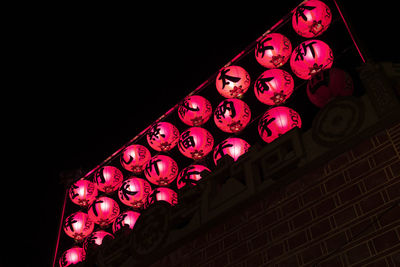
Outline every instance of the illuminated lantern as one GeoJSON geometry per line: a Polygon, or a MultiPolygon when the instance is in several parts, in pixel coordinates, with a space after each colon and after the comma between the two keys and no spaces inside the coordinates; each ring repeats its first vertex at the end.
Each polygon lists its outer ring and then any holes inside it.
{"type": "Polygon", "coordinates": [[[133,211],[127,211],[122,213],[116,218],[116,219],[113,224],[112,228],[113,232],[114,233],[122,228],[126,225],[128,225],[130,229],[134,229],[133,228],[136,222],[140,215],[140,213],[133,211]]]}
{"type": "Polygon", "coordinates": [[[292,51],[292,47],[291,43],[289,39],[283,35],[278,33],[269,33],[262,39],[258,42],[255,51],[255,56],[258,63],[267,68],[279,68],[287,62],[290,57],[292,51]]]}
{"type": "Polygon", "coordinates": [[[163,187],[158,187],[160,188],[155,188],[151,193],[148,198],[147,206],[148,204],[148,206],[156,202],[157,201],[163,201],[168,202],[171,206],[175,206],[178,202],[178,196],[176,192],[171,189],[163,187]]]}
{"type": "Polygon", "coordinates": [[[116,190],[121,186],[123,179],[123,175],[121,171],[117,168],[113,166],[104,166],[99,169],[96,172],[94,176],[94,181],[96,182],[98,190],[102,191],[108,194],[116,190]]]}
{"type": "Polygon", "coordinates": [[[214,115],[214,122],[218,128],[225,132],[232,133],[236,133],[244,129],[250,121],[251,117],[251,112],[249,106],[243,101],[239,99],[235,99],[231,98],[232,99],[226,99],[219,104],[215,110],[214,115]]]}
{"type": "Polygon", "coordinates": [[[193,186],[197,185],[198,181],[202,179],[202,175],[205,173],[209,173],[212,171],[206,167],[202,165],[190,165],[182,170],[179,174],[177,180],[177,188],[180,189],[183,187],[188,186],[193,186]]]}
{"type": "Polygon", "coordinates": [[[144,179],[133,177],[124,181],[118,192],[118,196],[122,203],[133,208],[138,209],[142,208],[147,199],[147,198],[151,191],[151,187],[149,183],[144,179]]]}
{"type": "Polygon", "coordinates": [[[179,138],[179,132],[177,128],[172,124],[168,122],[161,122],[154,124],[151,128],[147,133],[147,142],[154,150],[159,151],[168,151],[172,149],[177,143],[179,138]]]}
{"type": "Polygon", "coordinates": [[[205,98],[201,96],[197,95],[192,95],[194,96],[189,96],[185,98],[182,104],[180,104],[178,111],[179,118],[187,125],[192,126],[198,126],[202,125],[208,121],[212,114],[212,107],[210,102],[205,98]]]}
{"type": "Polygon", "coordinates": [[[64,230],[67,235],[73,238],[76,242],[80,242],[92,232],[94,228],[94,222],[89,218],[88,214],[87,214],[83,212],[79,211],[72,214],[65,219],[64,224],[64,230]]]}
{"type": "Polygon", "coordinates": [[[144,168],[144,173],[147,179],[153,184],[161,186],[165,186],[169,184],[177,177],[178,173],[178,165],[171,157],[163,155],[157,155],[152,157],[150,161],[146,164],[145,170],[144,168]]]}
{"type": "Polygon", "coordinates": [[[313,38],[320,35],[325,31],[326,31],[330,24],[332,19],[331,11],[327,5],[321,1],[315,0],[310,0],[305,3],[298,6],[293,14],[292,19],[292,24],[295,31],[300,35],[307,38],[313,38]]]}
{"type": "Polygon", "coordinates": [[[227,138],[215,147],[213,154],[214,163],[217,165],[218,160],[222,158],[223,156],[228,155],[233,158],[234,161],[237,161],[239,157],[246,153],[250,147],[250,146],[245,140],[238,138],[227,138]]]}
{"type": "Polygon", "coordinates": [[[96,198],[98,194],[98,191],[95,184],[93,182],[86,180],[79,180],[74,183],[71,186],[69,190],[69,196],[72,202],[80,206],[85,207],[86,207],[92,203],[96,198]]]}
{"type": "Polygon", "coordinates": [[[127,170],[137,174],[142,172],[144,168],[144,167],[150,159],[151,155],[148,149],[144,146],[138,144],[134,144],[127,147],[122,153],[120,161],[122,166],[127,170]]]}
{"type": "Polygon", "coordinates": [[[250,76],[246,70],[239,66],[231,66],[222,68],[216,78],[216,87],[218,91],[223,97],[228,98],[240,98],[248,89],[250,85],[250,76]]]}
{"type": "Polygon", "coordinates": [[[105,231],[101,230],[93,232],[85,239],[83,246],[86,251],[89,247],[95,246],[99,246],[102,245],[104,238],[109,237],[113,239],[114,239],[114,236],[111,234],[105,231]]]}
{"type": "Polygon", "coordinates": [[[100,197],[94,201],[90,207],[88,213],[90,218],[101,227],[105,227],[114,221],[119,214],[120,213],[120,209],[116,201],[111,198],[107,197],[100,197]]]}
{"type": "Polygon", "coordinates": [[[308,80],[313,75],[325,69],[329,69],[332,65],[333,61],[333,54],[331,48],[325,43],[319,40],[309,40],[302,43],[297,47],[294,50],[291,56],[290,63],[291,68],[295,75],[302,79],[308,80]]]}
{"type": "Polygon", "coordinates": [[[352,95],[354,91],[354,87],[353,82],[351,77],[348,73],[343,70],[336,68],[330,68],[332,69],[325,70],[315,75],[308,81],[307,86],[307,93],[308,97],[313,104],[321,108],[325,106],[330,100],[338,96],[348,96],[352,95]]]}
{"type": "Polygon", "coordinates": [[[279,69],[270,69],[262,73],[255,82],[254,89],[255,94],[258,100],[263,103],[269,105],[278,105],[283,103],[289,98],[293,91],[294,87],[294,81],[291,75],[287,72],[283,70],[279,69]]]}
{"type": "Polygon", "coordinates": [[[185,156],[192,159],[197,160],[201,159],[212,151],[214,141],[213,137],[206,129],[198,127],[191,127],[182,133],[179,140],[178,147],[180,152],[185,156]]]}
{"type": "Polygon", "coordinates": [[[62,254],[59,260],[59,266],[61,267],[65,267],[69,266],[73,264],[76,264],[85,260],[86,254],[85,250],[82,248],[78,247],[74,247],[70,249],[69,249],[62,254]]]}
{"type": "Polygon", "coordinates": [[[284,106],[278,106],[280,107],[275,107],[271,109],[264,113],[264,114],[260,120],[258,126],[258,130],[259,134],[264,141],[268,143],[272,142],[274,140],[283,134],[284,134],[290,130],[295,127],[301,128],[301,119],[298,113],[292,109],[284,106]]]}

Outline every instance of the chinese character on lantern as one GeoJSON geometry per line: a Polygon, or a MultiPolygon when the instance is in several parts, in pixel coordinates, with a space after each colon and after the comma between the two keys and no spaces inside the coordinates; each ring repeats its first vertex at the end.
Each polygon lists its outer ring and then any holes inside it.
{"type": "Polygon", "coordinates": [[[98,194],[98,191],[95,184],[93,182],[86,180],[78,180],[71,185],[69,191],[69,196],[72,202],[80,206],[85,207],[89,206],[96,198],[98,194]]]}
{"type": "Polygon", "coordinates": [[[291,43],[288,38],[281,34],[277,33],[269,33],[262,39],[258,42],[255,51],[255,56],[258,63],[267,68],[279,68],[287,62],[290,57],[292,51],[292,47],[291,43]]]}
{"type": "Polygon", "coordinates": [[[76,242],[80,242],[92,232],[94,228],[94,222],[89,218],[88,214],[87,214],[83,212],[79,211],[72,214],[65,219],[64,224],[64,230],[67,235],[73,238],[76,242]]]}
{"type": "Polygon", "coordinates": [[[186,97],[180,105],[178,109],[178,114],[180,118],[186,125],[193,126],[198,126],[202,125],[208,121],[212,114],[212,107],[210,102],[205,98],[201,96],[196,95],[186,97]]]}
{"type": "Polygon", "coordinates": [[[228,98],[240,98],[248,89],[250,85],[250,77],[246,70],[239,66],[229,66],[221,69],[216,79],[216,87],[218,91],[223,97],[228,98]]]}
{"type": "Polygon", "coordinates": [[[237,99],[232,98],[230,99],[226,99],[219,104],[216,108],[214,114],[214,122],[218,128],[225,132],[231,133],[235,133],[239,132],[245,128],[250,121],[251,117],[251,112],[249,107],[243,100],[237,99]]]}
{"type": "Polygon", "coordinates": [[[213,147],[214,141],[213,137],[206,129],[198,127],[191,127],[182,133],[179,140],[178,147],[180,152],[185,156],[194,160],[198,160],[203,158],[210,153],[213,147]]]}
{"type": "Polygon", "coordinates": [[[117,202],[111,198],[107,197],[98,197],[92,204],[89,208],[89,212],[88,213],[90,218],[97,224],[101,227],[105,227],[114,221],[119,214],[120,213],[120,209],[117,202]]]}
{"type": "Polygon", "coordinates": [[[138,144],[134,144],[127,147],[126,147],[122,153],[120,161],[122,166],[127,170],[137,174],[142,172],[144,168],[144,167],[150,159],[151,155],[148,149],[144,146],[138,144]]]}
{"type": "Polygon", "coordinates": [[[171,157],[163,155],[157,155],[153,157],[146,165],[144,172],[147,179],[152,183],[156,185],[163,186],[170,184],[178,175],[178,165],[171,157]]]}
{"type": "Polygon", "coordinates": [[[234,161],[237,161],[239,157],[246,153],[250,147],[250,145],[244,140],[239,138],[235,138],[231,137],[233,138],[228,138],[223,141],[220,143],[214,148],[213,157],[216,166],[218,162],[223,156],[228,155],[233,158],[234,161]]]}
{"type": "Polygon", "coordinates": [[[97,170],[94,177],[94,180],[97,185],[98,190],[99,190],[108,194],[118,189],[122,183],[123,179],[123,175],[121,171],[117,168],[113,166],[104,166],[97,170]]]}
{"type": "Polygon", "coordinates": [[[206,167],[202,165],[195,164],[187,167],[182,170],[179,174],[177,180],[177,188],[180,189],[184,187],[189,187],[197,185],[200,180],[202,179],[204,174],[208,174],[212,171],[206,167]]]}
{"type": "Polygon", "coordinates": [[[160,122],[154,124],[147,133],[147,142],[154,150],[159,151],[168,151],[172,149],[177,144],[179,137],[179,132],[177,128],[172,124],[168,122],[160,122]]]}
{"type": "Polygon", "coordinates": [[[141,209],[146,201],[149,194],[150,194],[151,188],[150,184],[144,179],[132,177],[123,182],[118,192],[118,196],[122,203],[128,206],[132,207],[136,209],[141,209]]]}

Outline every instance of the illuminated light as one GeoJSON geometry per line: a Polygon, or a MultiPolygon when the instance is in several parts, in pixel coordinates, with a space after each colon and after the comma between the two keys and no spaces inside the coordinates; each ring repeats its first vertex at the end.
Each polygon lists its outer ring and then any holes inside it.
{"type": "Polygon", "coordinates": [[[313,38],[320,35],[327,30],[331,23],[332,17],[331,11],[327,5],[321,1],[315,0],[310,0],[298,6],[292,16],[292,25],[295,31],[300,35],[307,38],[313,38]]]}
{"type": "Polygon", "coordinates": [[[255,55],[257,62],[261,65],[266,68],[278,68],[284,65],[289,59],[292,52],[292,46],[290,40],[285,36],[281,34],[277,33],[270,33],[261,39],[257,44],[255,51],[255,55]]]}
{"type": "Polygon", "coordinates": [[[126,147],[122,153],[120,160],[121,164],[125,169],[134,173],[137,174],[141,173],[143,171],[144,167],[150,159],[151,157],[150,151],[144,146],[138,144],[134,144],[127,147],[126,147]]]}
{"type": "Polygon", "coordinates": [[[65,267],[69,266],[73,264],[76,264],[85,260],[85,258],[86,254],[84,249],[79,247],[74,247],[70,249],[69,249],[62,254],[59,260],[59,266],[61,267],[65,267]]]}
{"type": "Polygon", "coordinates": [[[128,206],[132,207],[136,209],[141,209],[144,205],[150,192],[151,192],[151,188],[150,183],[143,179],[135,177],[131,177],[123,182],[118,192],[118,196],[122,203],[128,206]]]}
{"type": "Polygon", "coordinates": [[[206,167],[202,165],[194,164],[183,169],[179,174],[177,180],[177,188],[180,189],[184,187],[189,187],[197,185],[199,180],[200,181],[203,177],[204,173],[208,173],[212,172],[206,167]]]}
{"type": "Polygon", "coordinates": [[[179,105],[178,114],[183,123],[190,126],[198,126],[202,125],[208,121],[212,114],[212,107],[210,102],[205,98],[201,96],[197,95],[192,95],[194,96],[189,96],[185,98],[181,104],[179,105]]]}
{"type": "Polygon", "coordinates": [[[260,75],[255,82],[254,87],[254,92],[258,100],[263,103],[269,105],[278,105],[283,103],[290,97],[293,92],[294,86],[294,81],[291,75],[287,72],[283,70],[279,69],[271,69],[267,70],[260,75]]]}
{"type": "Polygon", "coordinates": [[[99,190],[106,193],[107,194],[111,193],[118,189],[121,185],[123,180],[123,175],[121,171],[117,168],[113,166],[104,166],[97,170],[94,176],[94,182],[96,183],[98,190],[99,190]]]}
{"type": "Polygon", "coordinates": [[[117,202],[111,198],[107,197],[98,197],[92,204],[89,209],[88,215],[93,221],[101,227],[103,228],[112,223],[120,213],[120,209],[117,202]]]}
{"type": "Polygon", "coordinates": [[[250,76],[246,70],[239,66],[230,66],[222,68],[217,76],[216,81],[216,87],[218,91],[223,97],[228,98],[238,98],[242,97],[244,93],[248,90],[251,81],[250,76]]]}
{"type": "Polygon", "coordinates": [[[160,122],[154,124],[147,133],[147,142],[154,150],[159,151],[168,151],[175,147],[178,142],[179,136],[179,130],[172,124],[168,122],[160,122]]]}
{"type": "Polygon", "coordinates": [[[125,211],[118,216],[114,222],[112,227],[113,233],[114,233],[122,228],[127,225],[130,229],[133,229],[136,222],[140,215],[140,213],[133,211],[125,211]]]}
{"type": "Polygon", "coordinates": [[[260,136],[265,142],[269,143],[290,130],[295,127],[301,128],[301,119],[298,113],[292,109],[282,106],[272,108],[266,112],[264,114],[260,120],[258,126],[258,131],[260,136]]]}
{"type": "Polygon", "coordinates": [[[333,61],[333,54],[331,48],[325,43],[319,40],[309,40],[302,43],[297,47],[294,50],[291,56],[290,63],[291,68],[293,72],[297,76],[302,79],[309,80],[311,76],[316,74],[322,70],[331,68],[333,61]]]}
{"type": "Polygon", "coordinates": [[[156,202],[157,201],[164,201],[168,203],[172,206],[175,206],[178,202],[178,197],[177,193],[173,190],[169,188],[161,187],[157,187],[159,188],[155,188],[151,193],[148,198],[147,205],[148,206],[156,202]]]}
{"type": "Polygon", "coordinates": [[[238,138],[231,137],[226,139],[216,146],[213,153],[213,159],[216,166],[218,162],[223,156],[228,155],[233,158],[234,161],[238,161],[239,157],[246,153],[249,150],[250,146],[245,140],[238,138]]]}
{"type": "Polygon", "coordinates": [[[94,228],[94,222],[89,218],[88,214],[87,214],[83,212],[79,211],[72,214],[65,219],[63,228],[66,234],[71,237],[77,242],[80,242],[92,232],[94,228]]]}
{"type": "Polygon", "coordinates": [[[92,233],[86,238],[83,244],[85,250],[86,252],[88,248],[102,245],[104,238],[109,237],[113,239],[114,239],[114,236],[106,231],[100,230],[92,233]]]}
{"type": "Polygon", "coordinates": [[[72,202],[80,206],[85,207],[89,206],[96,198],[98,194],[98,191],[95,184],[93,182],[86,180],[78,180],[71,185],[68,192],[69,192],[69,196],[72,202]]]}
{"type": "Polygon", "coordinates": [[[157,155],[152,157],[150,161],[146,164],[145,170],[144,168],[144,173],[149,182],[153,184],[161,186],[165,186],[169,184],[177,177],[178,173],[178,165],[171,157],[163,155],[157,155]]]}
{"type": "Polygon", "coordinates": [[[203,158],[211,152],[213,147],[214,141],[213,137],[206,129],[198,127],[191,127],[182,133],[179,139],[178,147],[180,152],[186,157],[191,158],[195,160],[199,160],[203,158]]]}
{"type": "Polygon", "coordinates": [[[216,108],[214,114],[214,122],[218,128],[225,132],[232,133],[237,133],[243,130],[247,126],[250,121],[251,117],[251,112],[249,107],[243,100],[237,99],[232,98],[230,99],[226,99],[219,104],[216,108]]]}

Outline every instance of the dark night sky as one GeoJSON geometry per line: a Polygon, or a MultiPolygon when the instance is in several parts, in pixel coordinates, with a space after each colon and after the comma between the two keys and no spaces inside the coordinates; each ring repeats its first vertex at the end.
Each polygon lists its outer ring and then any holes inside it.
{"type": "MultiPolygon", "coordinates": [[[[25,237],[18,240],[26,250],[23,262],[9,266],[47,266],[52,262],[63,198],[63,190],[58,181],[60,171],[82,167],[87,172],[123,145],[204,81],[299,3],[292,0],[282,7],[279,1],[261,6],[206,8],[202,5],[193,3],[188,7],[165,5],[154,10],[151,3],[122,12],[127,7],[77,7],[67,6],[54,8],[54,12],[35,16],[35,20],[21,27],[21,41],[16,48],[19,54],[17,62],[23,74],[18,79],[14,97],[19,99],[12,125],[18,131],[19,144],[13,157],[18,163],[15,167],[21,176],[13,181],[14,189],[21,181],[24,185],[24,194],[29,198],[24,206],[15,206],[13,210],[22,211],[33,221],[27,225],[22,222],[17,226],[27,229],[25,237]]],[[[394,41],[389,32],[398,30],[389,24],[394,22],[394,9],[383,4],[390,1],[380,1],[373,6],[358,7],[353,3],[342,4],[360,38],[370,49],[372,56],[378,59],[393,59],[394,41]]]]}

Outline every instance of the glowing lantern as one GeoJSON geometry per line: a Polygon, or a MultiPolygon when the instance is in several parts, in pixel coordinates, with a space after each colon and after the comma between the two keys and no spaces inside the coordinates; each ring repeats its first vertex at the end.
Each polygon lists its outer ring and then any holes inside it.
{"type": "Polygon", "coordinates": [[[206,167],[202,165],[190,165],[182,170],[179,174],[177,180],[177,188],[180,189],[183,187],[188,186],[193,186],[197,185],[198,181],[202,179],[202,175],[205,173],[209,173],[212,171],[206,167]]]}
{"type": "Polygon", "coordinates": [[[74,183],[71,186],[69,190],[69,196],[72,202],[80,206],[85,207],[91,204],[96,198],[98,194],[98,191],[95,185],[95,184],[90,181],[86,180],[79,180],[74,183]]]}
{"type": "Polygon", "coordinates": [[[227,138],[215,147],[213,154],[214,163],[217,165],[218,160],[222,158],[223,156],[228,155],[233,158],[234,161],[237,161],[239,157],[247,152],[250,147],[250,146],[245,140],[238,138],[227,138]]]}
{"type": "Polygon", "coordinates": [[[218,128],[225,132],[232,133],[236,133],[244,129],[250,121],[251,117],[251,112],[249,106],[243,101],[239,99],[235,99],[226,99],[219,104],[215,110],[214,115],[214,122],[218,128]]]}
{"type": "Polygon", "coordinates": [[[127,211],[122,213],[116,218],[116,219],[113,224],[112,228],[113,232],[114,233],[122,228],[126,225],[128,225],[130,229],[134,229],[133,228],[136,222],[140,215],[140,213],[133,211],[127,211]]]}
{"type": "Polygon", "coordinates": [[[122,153],[120,161],[122,166],[127,170],[138,174],[139,173],[143,171],[144,167],[150,159],[151,155],[149,151],[146,147],[143,146],[138,144],[134,144],[127,147],[122,153]]]}
{"type": "Polygon", "coordinates": [[[212,107],[210,102],[205,98],[201,96],[197,95],[192,95],[194,96],[189,96],[185,98],[182,104],[181,103],[178,110],[178,114],[183,123],[190,126],[198,126],[202,125],[208,121],[212,114],[212,107]]]}
{"type": "Polygon", "coordinates": [[[133,208],[138,209],[142,208],[147,199],[147,198],[151,191],[151,187],[149,183],[144,179],[133,177],[124,181],[118,192],[118,196],[122,203],[133,208]]]}
{"type": "Polygon", "coordinates": [[[90,207],[88,213],[90,218],[101,227],[104,227],[108,225],[114,221],[119,214],[120,213],[120,209],[116,201],[111,198],[107,197],[100,197],[94,201],[90,207]]]}
{"type": "Polygon", "coordinates": [[[325,43],[319,40],[309,40],[302,43],[297,47],[296,47],[291,56],[290,65],[292,70],[299,78],[304,79],[310,79],[312,75],[314,75],[320,71],[325,69],[329,69],[332,65],[333,61],[333,54],[331,48],[325,43]]]}
{"type": "Polygon", "coordinates": [[[354,87],[353,82],[351,77],[348,73],[343,70],[336,68],[331,68],[331,69],[320,72],[312,77],[307,84],[307,94],[311,102],[315,105],[321,108],[325,106],[330,100],[338,96],[348,96],[352,95],[354,91],[354,87]]]}
{"type": "Polygon", "coordinates": [[[255,54],[257,62],[263,66],[267,68],[278,68],[285,64],[288,60],[292,51],[292,47],[291,43],[289,39],[283,35],[278,33],[269,33],[262,39],[258,42],[255,50],[255,54]]]}
{"type": "Polygon", "coordinates": [[[89,247],[95,246],[99,246],[102,245],[104,238],[109,237],[113,239],[114,239],[114,236],[111,234],[105,231],[101,230],[91,233],[85,240],[83,246],[86,251],[89,247]]]}
{"type": "Polygon", "coordinates": [[[73,238],[76,242],[80,242],[92,232],[94,228],[94,223],[89,217],[86,213],[78,211],[72,214],[65,219],[64,224],[64,230],[67,235],[73,238]]]}
{"type": "Polygon", "coordinates": [[[76,264],[85,260],[86,254],[84,249],[79,247],[74,247],[70,249],[69,249],[63,253],[59,260],[59,266],[62,267],[66,267],[73,264],[76,264]]]}
{"type": "Polygon", "coordinates": [[[248,89],[250,85],[250,76],[246,70],[239,66],[231,66],[222,68],[216,78],[216,87],[218,91],[223,97],[228,98],[237,98],[242,96],[248,89]]]}
{"type": "Polygon", "coordinates": [[[175,206],[178,202],[178,196],[176,192],[171,189],[163,187],[159,187],[159,188],[154,189],[149,196],[147,204],[148,206],[156,202],[157,201],[163,201],[168,202],[171,206],[175,206]]]}
{"type": "Polygon", "coordinates": [[[269,105],[277,105],[282,104],[285,100],[289,98],[293,91],[294,85],[294,81],[291,75],[287,72],[283,70],[279,69],[271,69],[262,73],[255,82],[254,89],[255,94],[258,100],[263,103],[269,105]]]}
{"type": "Polygon", "coordinates": [[[157,155],[153,157],[147,164],[145,168],[144,173],[147,179],[152,183],[156,185],[164,186],[169,184],[177,177],[178,173],[178,165],[171,157],[163,155],[157,155]]]}
{"type": "Polygon", "coordinates": [[[212,151],[214,141],[213,137],[206,129],[198,127],[191,127],[182,133],[179,140],[178,147],[180,152],[185,156],[192,159],[197,160],[201,159],[212,151]]]}
{"type": "Polygon", "coordinates": [[[179,132],[177,128],[172,124],[168,122],[161,122],[154,124],[151,128],[147,133],[147,142],[154,150],[159,151],[168,151],[172,149],[177,143],[179,138],[179,132]]]}
{"type": "Polygon", "coordinates": [[[300,35],[307,38],[312,38],[318,36],[327,30],[331,22],[332,18],[331,12],[329,8],[326,4],[321,1],[315,0],[310,0],[305,3],[298,6],[293,14],[292,19],[292,24],[295,31],[300,35]]]}
{"type": "Polygon", "coordinates": [[[123,175],[121,171],[117,168],[113,166],[104,166],[97,170],[94,177],[94,181],[95,181],[99,190],[104,192],[108,194],[116,190],[121,186],[123,179],[123,175]]]}
{"type": "Polygon", "coordinates": [[[279,106],[280,107],[275,107],[271,109],[264,113],[264,114],[260,120],[258,126],[258,130],[259,134],[264,141],[268,143],[272,142],[274,140],[283,134],[295,127],[301,128],[301,118],[297,112],[287,107],[279,106]]]}

